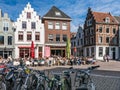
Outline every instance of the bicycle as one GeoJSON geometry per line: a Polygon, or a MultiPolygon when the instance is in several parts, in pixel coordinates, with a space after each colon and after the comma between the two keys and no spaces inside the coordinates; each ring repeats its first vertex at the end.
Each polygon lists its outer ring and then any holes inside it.
{"type": "Polygon", "coordinates": [[[72,90],[71,78],[70,74],[71,76],[71,73],[75,73],[73,71],[69,69],[70,70],[65,70],[61,73],[53,73],[54,76],[53,77],[49,83],[49,86],[50,90],[72,90]]]}
{"type": "Polygon", "coordinates": [[[23,85],[26,78],[30,71],[31,70],[24,66],[18,66],[18,70],[15,72],[19,73],[17,75],[16,81],[15,79],[15,84],[13,90],[21,90],[22,85],[23,85]],[[27,69],[27,73],[26,71],[27,69]]]}
{"type": "Polygon", "coordinates": [[[78,87],[74,90],[95,90],[95,86],[92,80],[90,73],[91,71],[101,66],[97,65],[97,66],[93,66],[89,67],[88,68],[84,70],[81,70],[77,69],[76,72],[75,78],[74,82],[75,80],[74,86],[76,86],[75,83],[78,82],[78,87]]]}
{"type": "Polygon", "coordinates": [[[6,90],[5,78],[5,74],[6,68],[3,68],[0,73],[0,90],[6,90]]]}

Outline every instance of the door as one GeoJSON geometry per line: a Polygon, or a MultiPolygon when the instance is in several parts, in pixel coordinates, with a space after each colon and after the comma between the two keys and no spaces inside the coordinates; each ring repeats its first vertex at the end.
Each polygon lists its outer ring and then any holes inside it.
{"type": "Polygon", "coordinates": [[[116,58],[115,57],[116,51],[115,53],[115,48],[113,48],[113,54],[112,55],[114,56],[112,56],[115,61],[116,58]]]}

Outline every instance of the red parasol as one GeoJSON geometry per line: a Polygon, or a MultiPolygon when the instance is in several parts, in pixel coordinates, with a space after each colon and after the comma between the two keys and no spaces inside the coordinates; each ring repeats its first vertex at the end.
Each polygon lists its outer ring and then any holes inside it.
{"type": "Polygon", "coordinates": [[[30,50],[31,48],[31,58],[34,58],[35,57],[34,46],[34,42],[32,40],[31,46],[30,50]]]}

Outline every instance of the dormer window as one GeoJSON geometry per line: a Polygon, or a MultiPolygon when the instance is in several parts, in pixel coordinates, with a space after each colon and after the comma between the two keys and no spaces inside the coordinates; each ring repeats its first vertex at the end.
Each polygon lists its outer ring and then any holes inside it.
{"type": "Polygon", "coordinates": [[[108,17],[106,17],[105,20],[106,23],[110,23],[110,18],[108,17]]]}
{"type": "Polygon", "coordinates": [[[60,16],[62,14],[59,12],[55,12],[56,17],[57,16],[60,16]]]}

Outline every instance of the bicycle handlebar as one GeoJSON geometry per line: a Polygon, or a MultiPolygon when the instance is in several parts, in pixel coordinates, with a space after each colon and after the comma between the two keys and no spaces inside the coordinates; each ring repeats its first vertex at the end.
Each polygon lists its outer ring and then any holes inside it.
{"type": "Polygon", "coordinates": [[[99,65],[94,66],[88,67],[88,70],[93,70],[101,66],[99,65]]]}

